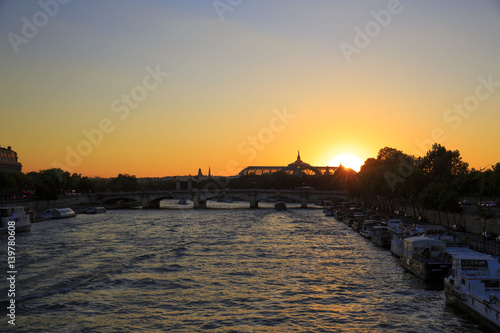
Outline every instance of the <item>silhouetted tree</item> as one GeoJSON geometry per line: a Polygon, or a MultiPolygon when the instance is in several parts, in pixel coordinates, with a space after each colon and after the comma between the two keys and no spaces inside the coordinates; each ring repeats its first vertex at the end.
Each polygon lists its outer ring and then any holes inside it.
{"type": "Polygon", "coordinates": [[[116,178],[112,178],[109,182],[108,187],[110,190],[118,192],[137,191],[139,190],[139,185],[136,177],[132,175],[133,176],[126,174],[119,174],[116,178]]]}

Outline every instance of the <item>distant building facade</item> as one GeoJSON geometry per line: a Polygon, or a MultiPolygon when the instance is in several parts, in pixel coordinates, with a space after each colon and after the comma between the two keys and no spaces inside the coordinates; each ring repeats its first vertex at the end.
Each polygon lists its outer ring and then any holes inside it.
{"type": "Polygon", "coordinates": [[[300,157],[300,152],[298,152],[297,159],[295,162],[291,163],[286,166],[250,166],[242,170],[239,174],[239,176],[254,174],[259,175],[276,173],[277,172],[284,172],[288,174],[299,176],[300,175],[324,175],[333,174],[339,167],[319,166],[312,166],[309,164],[302,161],[300,157]]]}
{"type": "Polygon", "coordinates": [[[11,149],[11,146],[6,147],[8,148],[0,147],[0,171],[21,172],[22,168],[22,164],[18,162],[18,157],[16,152],[11,149]]]}

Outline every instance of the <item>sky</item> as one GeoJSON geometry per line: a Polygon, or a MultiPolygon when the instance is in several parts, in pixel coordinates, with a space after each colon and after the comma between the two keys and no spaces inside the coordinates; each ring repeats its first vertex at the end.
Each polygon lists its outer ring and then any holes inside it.
{"type": "Polygon", "coordinates": [[[247,166],[281,166],[294,162],[299,149],[303,161],[315,166],[335,166],[342,154],[351,154],[363,160],[376,156],[380,148],[391,147],[422,157],[436,141],[451,150],[459,150],[463,160],[476,170],[500,162],[500,8],[497,0],[401,1],[252,0],[145,1],[115,0],[104,1],[50,0],[28,1],[3,0],[0,5],[0,145],[17,151],[24,173],[56,167],[87,176],[113,177],[121,173],[149,177],[197,174],[199,167],[205,175],[210,167],[212,175],[234,175],[247,166]]]}

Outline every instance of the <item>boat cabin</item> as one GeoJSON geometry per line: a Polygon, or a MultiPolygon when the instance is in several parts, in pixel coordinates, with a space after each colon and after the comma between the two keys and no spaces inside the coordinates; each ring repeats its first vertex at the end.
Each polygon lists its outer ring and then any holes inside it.
{"type": "Polygon", "coordinates": [[[497,281],[497,285],[500,280],[500,264],[497,258],[489,255],[468,249],[457,249],[447,251],[452,257],[452,275],[457,276],[463,276],[472,278],[479,277],[494,277],[497,281]]]}
{"type": "Polygon", "coordinates": [[[419,236],[414,237],[409,237],[404,239],[403,252],[403,256],[408,258],[417,259],[421,261],[427,260],[430,258],[440,256],[444,256],[444,254],[446,243],[443,241],[427,237],[419,236]]]}

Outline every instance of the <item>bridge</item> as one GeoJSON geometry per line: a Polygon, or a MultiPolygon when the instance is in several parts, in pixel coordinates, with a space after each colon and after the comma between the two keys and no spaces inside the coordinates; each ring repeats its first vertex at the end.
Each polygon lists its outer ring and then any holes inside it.
{"type": "Polygon", "coordinates": [[[196,189],[163,191],[152,191],[95,193],[87,195],[89,203],[104,205],[141,206],[144,208],[160,208],[160,201],[170,199],[182,199],[191,200],[195,209],[207,208],[207,201],[223,197],[237,200],[248,201],[250,204],[250,208],[258,208],[259,201],[263,201],[271,199],[282,200],[293,200],[301,203],[301,208],[307,208],[307,204],[316,201],[337,199],[346,201],[349,195],[344,191],[321,191],[308,188],[298,188],[294,190],[258,189],[229,189],[208,188],[200,190],[196,189]]]}

